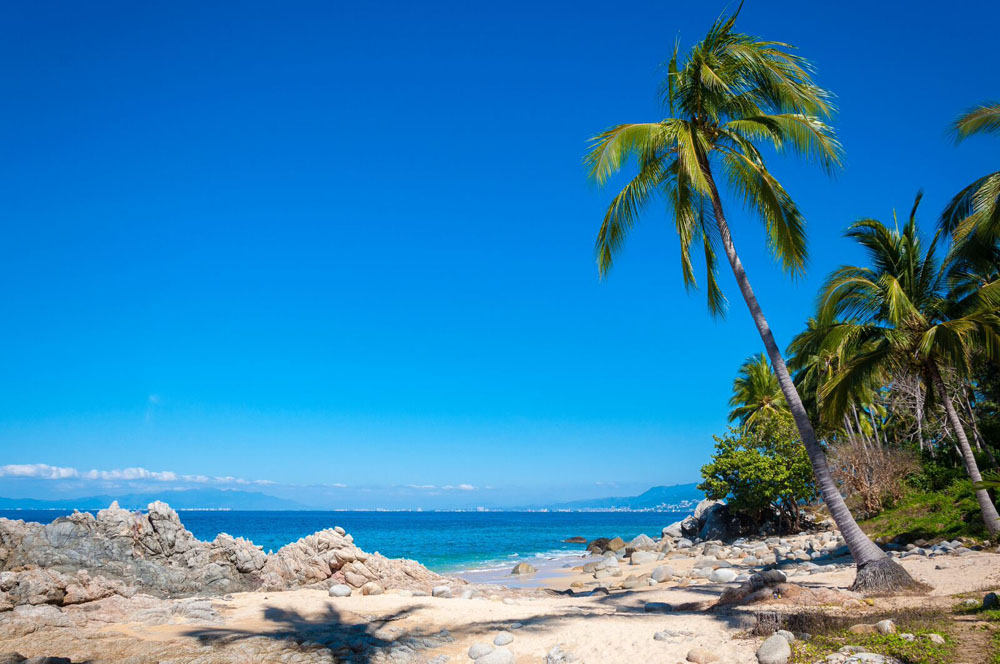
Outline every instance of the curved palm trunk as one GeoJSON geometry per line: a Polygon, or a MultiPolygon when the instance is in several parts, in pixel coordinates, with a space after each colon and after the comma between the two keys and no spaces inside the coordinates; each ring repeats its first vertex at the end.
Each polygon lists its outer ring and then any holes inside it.
{"type": "Polygon", "coordinates": [[[741,292],[764,344],[789,408],[809,456],[817,486],[828,509],[848,547],[857,567],[857,575],[852,588],[859,591],[881,592],[919,586],[901,566],[889,558],[861,529],[851,514],[833,479],[828,462],[766,319],[753,291],[741,261],[736,251],[724,214],[720,198],[706,163],[704,167],[710,186],[713,208],[722,243],[741,292]]]}
{"type": "MultiPolygon", "coordinates": [[[[982,478],[975,458],[963,426],[941,376],[938,367],[932,362],[930,366],[931,376],[945,409],[949,421],[957,439],[959,448],[967,473],[974,483],[982,482],[982,478]]],[[[988,531],[993,537],[1000,533],[1000,516],[986,489],[977,489],[975,493],[988,531]]]]}

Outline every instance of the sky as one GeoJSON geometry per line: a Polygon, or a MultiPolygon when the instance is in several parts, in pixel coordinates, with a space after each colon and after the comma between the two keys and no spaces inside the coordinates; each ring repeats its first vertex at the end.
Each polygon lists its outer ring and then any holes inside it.
{"type": "MultiPolygon", "coordinates": [[[[650,209],[608,279],[599,280],[592,249],[611,191],[589,184],[581,161],[589,138],[612,124],[663,119],[656,91],[675,38],[686,50],[727,7],[725,3],[607,2],[97,3],[3,3],[0,14],[0,384],[0,496],[41,498],[195,486],[261,491],[327,507],[428,507],[491,506],[636,493],[650,486],[696,481],[726,420],[731,381],[741,361],[762,347],[729,273],[722,273],[731,308],[724,322],[709,317],[703,293],[686,294],[681,282],[676,239],[665,211],[650,209]]],[[[789,342],[813,310],[816,289],[831,269],[862,257],[840,234],[856,218],[907,213],[919,188],[927,230],[953,192],[996,166],[997,143],[984,137],[955,146],[947,127],[963,109],[1000,96],[994,45],[1000,5],[983,2],[946,12],[931,2],[786,3],[747,1],[737,24],[741,31],[795,44],[817,67],[817,81],[838,95],[835,125],[846,152],[845,166],[833,179],[811,165],[780,158],[771,165],[806,215],[811,260],[805,277],[792,282],[773,264],[757,220],[731,204],[729,214],[737,245],[780,344],[789,342]]]]}

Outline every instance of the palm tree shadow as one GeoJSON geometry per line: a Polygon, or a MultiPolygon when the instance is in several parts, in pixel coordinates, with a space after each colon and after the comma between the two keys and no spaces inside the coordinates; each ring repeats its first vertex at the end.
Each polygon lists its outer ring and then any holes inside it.
{"type": "Polygon", "coordinates": [[[310,647],[322,646],[330,651],[332,661],[362,664],[373,661],[377,653],[399,648],[408,648],[415,651],[438,647],[451,641],[453,637],[446,631],[434,633],[416,632],[392,627],[392,623],[406,618],[419,610],[420,606],[412,606],[379,616],[362,616],[362,622],[350,622],[333,606],[328,604],[323,612],[306,615],[293,609],[269,606],[264,609],[263,617],[268,626],[258,630],[215,627],[204,627],[184,632],[185,636],[197,639],[200,644],[221,647],[230,646],[249,639],[264,638],[280,641],[293,641],[298,644],[315,644],[310,647]]]}

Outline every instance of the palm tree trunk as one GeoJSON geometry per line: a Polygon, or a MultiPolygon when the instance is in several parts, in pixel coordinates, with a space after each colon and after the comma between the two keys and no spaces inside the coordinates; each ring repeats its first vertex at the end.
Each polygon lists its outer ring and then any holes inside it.
{"type": "MultiPolygon", "coordinates": [[[[981,482],[982,478],[974,455],[962,424],[936,364],[932,362],[929,368],[937,390],[956,438],[959,450],[969,477],[975,483],[981,482]]],[[[993,536],[1000,534],[1000,516],[986,489],[977,489],[975,493],[981,509],[982,515],[988,531],[993,536]]]]}
{"type": "Polygon", "coordinates": [[[737,283],[763,342],[789,408],[809,456],[818,489],[831,515],[847,545],[857,567],[857,574],[852,589],[860,591],[881,592],[919,586],[902,567],[890,558],[864,533],[851,514],[833,479],[826,456],[820,444],[767,321],[757,300],[733,242],[718,192],[706,160],[702,166],[710,187],[713,208],[720,237],[737,283]]]}

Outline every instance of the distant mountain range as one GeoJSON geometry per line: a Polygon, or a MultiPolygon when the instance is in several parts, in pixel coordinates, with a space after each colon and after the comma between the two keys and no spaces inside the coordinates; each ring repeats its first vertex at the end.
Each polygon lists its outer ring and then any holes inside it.
{"type": "Polygon", "coordinates": [[[0,509],[68,510],[72,509],[85,510],[96,510],[108,507],[116,499],[122,508],[131,510],[144,509],[151,502],[158,500],[166,502],[174,509],[282,510],[311,509],[297,502],[255,492],[205,488],[207,489],[176,489],[144,494],[106,495],[50,500],[0,497],[0,509]]]}
{"type": "Polygon", "coordinates": [[[572,501],[548,506],[547,509],[560,510],[616,510],[647,511],[671,511],[676,508],[682,509],[703,499],[704,495],[697,488],[696,483],[667,486],[655,486],[637,496],[625,497],[611,497],[572,501]]]}

